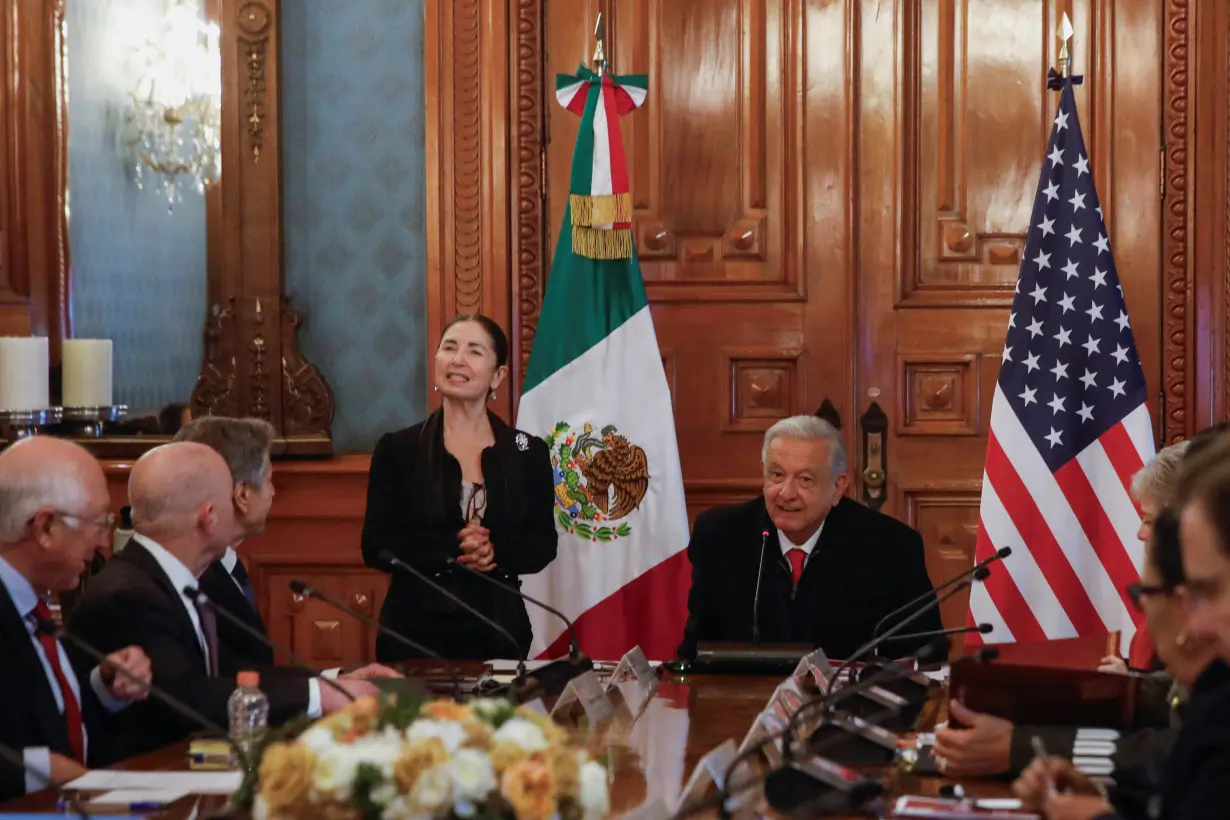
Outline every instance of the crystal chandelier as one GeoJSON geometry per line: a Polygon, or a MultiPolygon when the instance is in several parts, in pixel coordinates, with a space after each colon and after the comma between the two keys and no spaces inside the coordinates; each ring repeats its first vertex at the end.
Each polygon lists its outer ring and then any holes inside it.
{"type": "Polygon", "coordinates": [[[138,81],[131,94],[131,103],[125,113],[122,140],[126,161],[131,165],[137,186],[143,189],[147,182],[166,195],[169,208],[182,199],[182,187],[190,185],[203,195],[206,186],[220,177],[221,64],[218,26],[203,19],[197,0],[171,0],[159,31],[134,50],[133,55],[138,81]]]}

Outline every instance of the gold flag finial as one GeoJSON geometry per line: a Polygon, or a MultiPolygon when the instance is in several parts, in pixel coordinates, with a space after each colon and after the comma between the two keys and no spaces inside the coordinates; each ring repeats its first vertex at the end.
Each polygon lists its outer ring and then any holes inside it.
{"type": "Polygon", "coordinates": [[[1070,77],[1072,60],[1070,42],[1074,32],[1072,25],[1067,13],[1065,11],[1057,31],[1057,35],[1061,41],[1059,56],[1060,71],[1063,77],[1070,77]]]}
{"type": "Polygon", "coordinates": [[[593,56],[593,70],[598,76],[603,76],[607,67],[607,62],[604,51],[604,37],[605,29],[601,12],[598,13],[594,34],[597,42],[595,48],[593,56]]]}

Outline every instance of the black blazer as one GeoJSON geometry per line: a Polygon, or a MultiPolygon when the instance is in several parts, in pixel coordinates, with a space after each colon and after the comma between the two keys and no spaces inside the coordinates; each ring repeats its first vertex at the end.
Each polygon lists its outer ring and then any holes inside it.
{"type": "MultiPolygon", "coordinates": [[[[52,751],[71,758],[72,752],[64,717],[57,707],[54,695],[28,631],[6,587],[0,582],[0,649],[4,661],[0,669],[0,741],[19,752],[26,747],[48,747],[52,751]]],[[[104,711],[88,680],[95,664],[65,643],[72,668],[64,670],[66,674],[76,674],[79,685],[82,713],[87,735],[87,753],[90,765],[96,765],[100,758],[97,752],[105,734],[98,720],[104,711]]],[[[25,794],[25,772],[0,760],[0,801],[25,794]]]]}
{"type": "MultiPolygon", "coordinates": [[[[830,512],[795,592],[789,566],[781,551],[776,530],[769,518],[763,496],[743,503],[707,510],[696,519],[688,549],[692,567],[689,615],[678,653],[682,658],[694,657],[698,641],[750,643],[753,637],[753,606],[758,570],[762,570],[759,613],[760,643],[804,643],[820,647],[830,659],[844,660],[871,637],[877,622],[893,610],[934,589],[927,574],[921,536],[907,525],[844,497],[830,512]],[[765,530],[763,567],[758,565],[765,530]]],[[[933,609],[904,628],[905,634],[942,629],[939,611],[933,609]]],[[[928,640],[886,643],[882,655],[904,657],[926,645],[928,640]]]]}
{"type": "MultiPolygon", "coordinates": [[[[255,638],[226,619],[219,616],[217,620],[220,659],[219,663],[221,674],[232,675],[254,666],[266,666],[274,664],[274,653],[271,647],[255,638]]],[[[253,607],[239,588],[220,560],[212,564],[198,579],[199,589],[219,606],[238,616],[248,625],[262,634],[267,634],[266,626],[260,613],[253,607]]]]}
{"type": "MultiPolygon", "coordinates": [[[[151,661],[154,684],[225,729],[228,723],[227,701],[237,685],[234,675],[206,676],[205,658],[192,623],[178,592],[151,554],[138,542],[132,541],[94,578],[67,625],[71,631],[107,654],[132,644],[141,646],[151,661]]],[[[153,696],[103,719],[107,725],[105,749],[98,748],[104,766],[178,741],[204,729],[186,716],[182,716],[153,696]]],[[[261,676],[261,688],[270,701],[270,723],[274,726],[305,712],[310,701],[307,677],[286,675],[271,667],[256,667],[261,676]]],[[[219,668],[228,665],[220,645],[219,668]]]]}
{"type": "MultiPolygon", "coordinates": [[[[372,456],[361,551],[368,566],[388,571],[377,558],[386,549],[506,628],[518,641],[517,647],[424,583],[394,571],[380,617],[381,623],[453,659],[489,659],[527,652],[533,635],[523,601],[447,564],[447,560],[461,556],[458,535],[465,525],[461,502],[461,467],[443,445],[443,410],[436,410],[422,423],[380,437],[372,456]]],[[[496,443],[482,452],[481,461],[487,496],[483,525],[489,529],[496,566],[490,575],[515,590],[521,587],[519,576],[542,572],[556,557],[557,535],[554,513],[554,475],[545,441],[509,427],[494,414],[488,414],[496,443]]],[[[387,662],[405,659],[413,653],[380,635],[376,647],[377,659],[387,662]]]]}
{"type": "Polygon", "coordinates": [[[1230,667],[1218,659],[1205,670],[1192,688],[1189,701],[1184,711],[1181,729],[1172,750],[1163,787],[1160,816],[1170,820],[1221,820],[1227,816],[1227,803],[1230,799],[1230,667]]]}

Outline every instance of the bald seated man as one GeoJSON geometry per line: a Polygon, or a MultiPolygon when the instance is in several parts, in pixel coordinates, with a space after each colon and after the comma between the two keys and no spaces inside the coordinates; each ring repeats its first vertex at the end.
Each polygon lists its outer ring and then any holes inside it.
{"type": "MultiPolygon", "coordinates": [[[[84,774],[87,762],[96,763],[101,715],[145,698],[148,690],[106,664],[99,666],[68,644],[38,630],[38,622],[52,619],[48,603],[52,595],[74,589],[88,559],[110,537],[109,492],[103,472],[96,460],[80,446],[58,439],[39,436],[19,441],[0,454],[0,658],[0,741],[22,754],[25,770],[0,761],[0,801],[45,788],[47,779],[63,782],[84,774]]],[[[107,658],[148,683],[151,665],[141,648],[127,645],[107,658]]]]}
{"type": "MultiPolygon", "coordinates": [[[[159,685],[219,726],[228,725],[227,701],[236,687],[235,676],[225,674],[218,652],[216,613],[182,594],[185,587],[196,587],[203,572],[222,556],[236,532],[232,501],[232,479],[224,459],[210,447],[193,442],[175,442],[152,449],[133,466],[128,487],[134,533],[132,540],[91,582],[71,618],[70,628],[103,649],[133,643],[144,647],[159,685]]],[[[115,716],[107,736],[107,760],[115,762],[174,743],[204,728],[160,702],[150,699],[115,716]]],[[[270,701],[269,723],[275,726],[304,713],[313,718],[340,710],[349,699],[331,686],[322,687],[319,678],[278,674],[275,668],[261,668],[261,687],[270,701]]],[[[376,695],[375,687],[365,680],[339,680],[336,684],[354,697],[376,695]]]]}

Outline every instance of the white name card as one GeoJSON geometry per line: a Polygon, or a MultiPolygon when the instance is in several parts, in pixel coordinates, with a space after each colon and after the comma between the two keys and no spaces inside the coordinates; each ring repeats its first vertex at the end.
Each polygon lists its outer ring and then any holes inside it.
{"type": "Polygon", "coordinates": [[[554,717],[575,702],[579,702],[590,722],[597,722],[610,716],[613,711],[613,705],[604,688],[593,671],[591,670],[569,681],[549,714],[554,717]]]}

